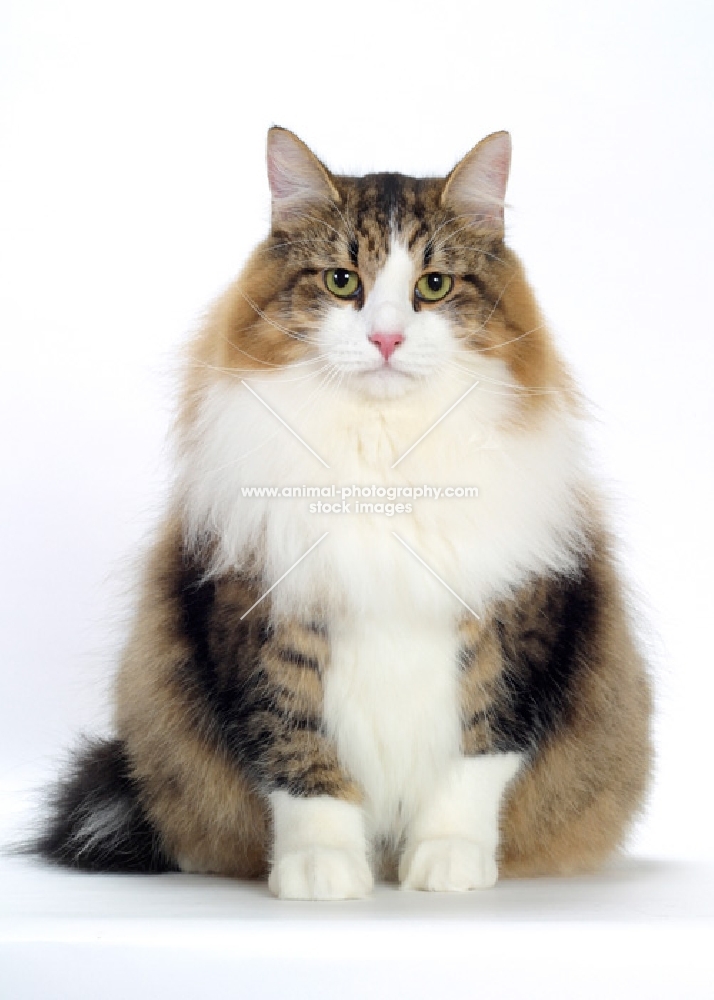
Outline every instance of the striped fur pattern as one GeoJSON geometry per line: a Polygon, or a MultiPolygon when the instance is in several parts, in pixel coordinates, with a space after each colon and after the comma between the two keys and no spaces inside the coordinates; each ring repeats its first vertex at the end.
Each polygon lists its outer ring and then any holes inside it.
{"type": "Polygon", "coordinates": [[[177,475],[173,500],[146,563],[134,624],[116,681],[116,736],[86,745],[58,792],[39,850],[54,861],[91,869],[208,872],[268,879],[272,892],[286,898],[346,898],[368,894],[375,876],[398,879],[406,889],[462,890],[490,886],[498,877],[590,871],[616,850],[643,801],[650,769],[650,693],[647,671],[635,646],[597,495],[582,455],[578,396],[545,328],[519,261],[504,242],[503,201],[511,145],[505,132],[482,141],[446,178],[414,179],[400,174],[336,177],[291,133],[274,128],[269,135],[268,169],[273,201],[272,231],[216,306],[191,349],[177,426],[177,475]],[[305,500],[243,498],[245,486],[326,485],[335,482],[389,486],[477,484],[480,498],[471,502],[423,502],[398,522],[378,514],[316,515],[305,500]],[[336,268],[359,277],[349,300],[330,293],[326,274],[336,268]],[[447,275],[450,292],[433,302],[417,293],[421,275],[447,275]],[[406,459],[399,458],[449,407],[454,408],[406,459]],[[422,569],[393,537],[393,530],[432,572],[422,569]],[[304,445],[330,459],[328,471],[304,445]]]}

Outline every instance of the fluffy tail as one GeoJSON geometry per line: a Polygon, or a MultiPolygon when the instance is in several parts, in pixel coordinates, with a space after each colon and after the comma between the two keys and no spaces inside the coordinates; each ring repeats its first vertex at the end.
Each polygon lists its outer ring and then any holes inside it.
{"type": "Polygon", "coordinates": [[[57,784],[50,802],[50,815],[43,832],[28,850],[56,863],[80,869],[103,872],[161,872],[178,870],[162,849],[160,836],[142,811],[136,780],[132,777],[129,763],[121,739],[86,741],[75,755],[70,772],[57,784]]]}

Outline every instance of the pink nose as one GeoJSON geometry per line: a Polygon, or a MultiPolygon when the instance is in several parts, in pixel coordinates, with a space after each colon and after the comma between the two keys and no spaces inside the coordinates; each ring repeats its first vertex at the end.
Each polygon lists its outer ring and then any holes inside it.
{"type": "Polygon", "coordinates": [[[401,333],[387,333],[375,332],[368,337],[369,341],[375,343],[386,362],[391,356],[395,350],[404,340],[404,335],[401,333]]]}

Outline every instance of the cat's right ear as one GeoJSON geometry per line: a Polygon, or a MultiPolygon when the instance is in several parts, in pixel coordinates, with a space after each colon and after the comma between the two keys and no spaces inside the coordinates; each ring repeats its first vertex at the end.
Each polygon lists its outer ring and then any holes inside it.
{"type": "Polygon", "coordinates": [[[267,140],[267,162],[268,176],[272,199],[272,222],[273,226],[304,216],[308,207],[329,200],[339,203],[340,197],[331,180],[329,172],[305,144],[293,132],[276,126],[269,130],[267,140]]]}

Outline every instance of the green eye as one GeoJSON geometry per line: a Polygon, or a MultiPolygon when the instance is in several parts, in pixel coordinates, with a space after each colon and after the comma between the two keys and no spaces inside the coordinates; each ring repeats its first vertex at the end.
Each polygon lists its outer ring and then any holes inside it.
{"type": "Polygon", "coordinates": [[[417,298],[430,302],[435,302],[444,298],[452,288],[453,280],[449,275],[436,272],[423,274],[416,284],[416,292],[417,298]]]}
{"type": "Polygon", "coordinates": [[[326,287],[334,295],[341,298],[352,298],[357,294],[361,286],[359,275],[354,271],[347,270],[342,268],[333,268],[324,272],[324,279],[326,287]]]}

